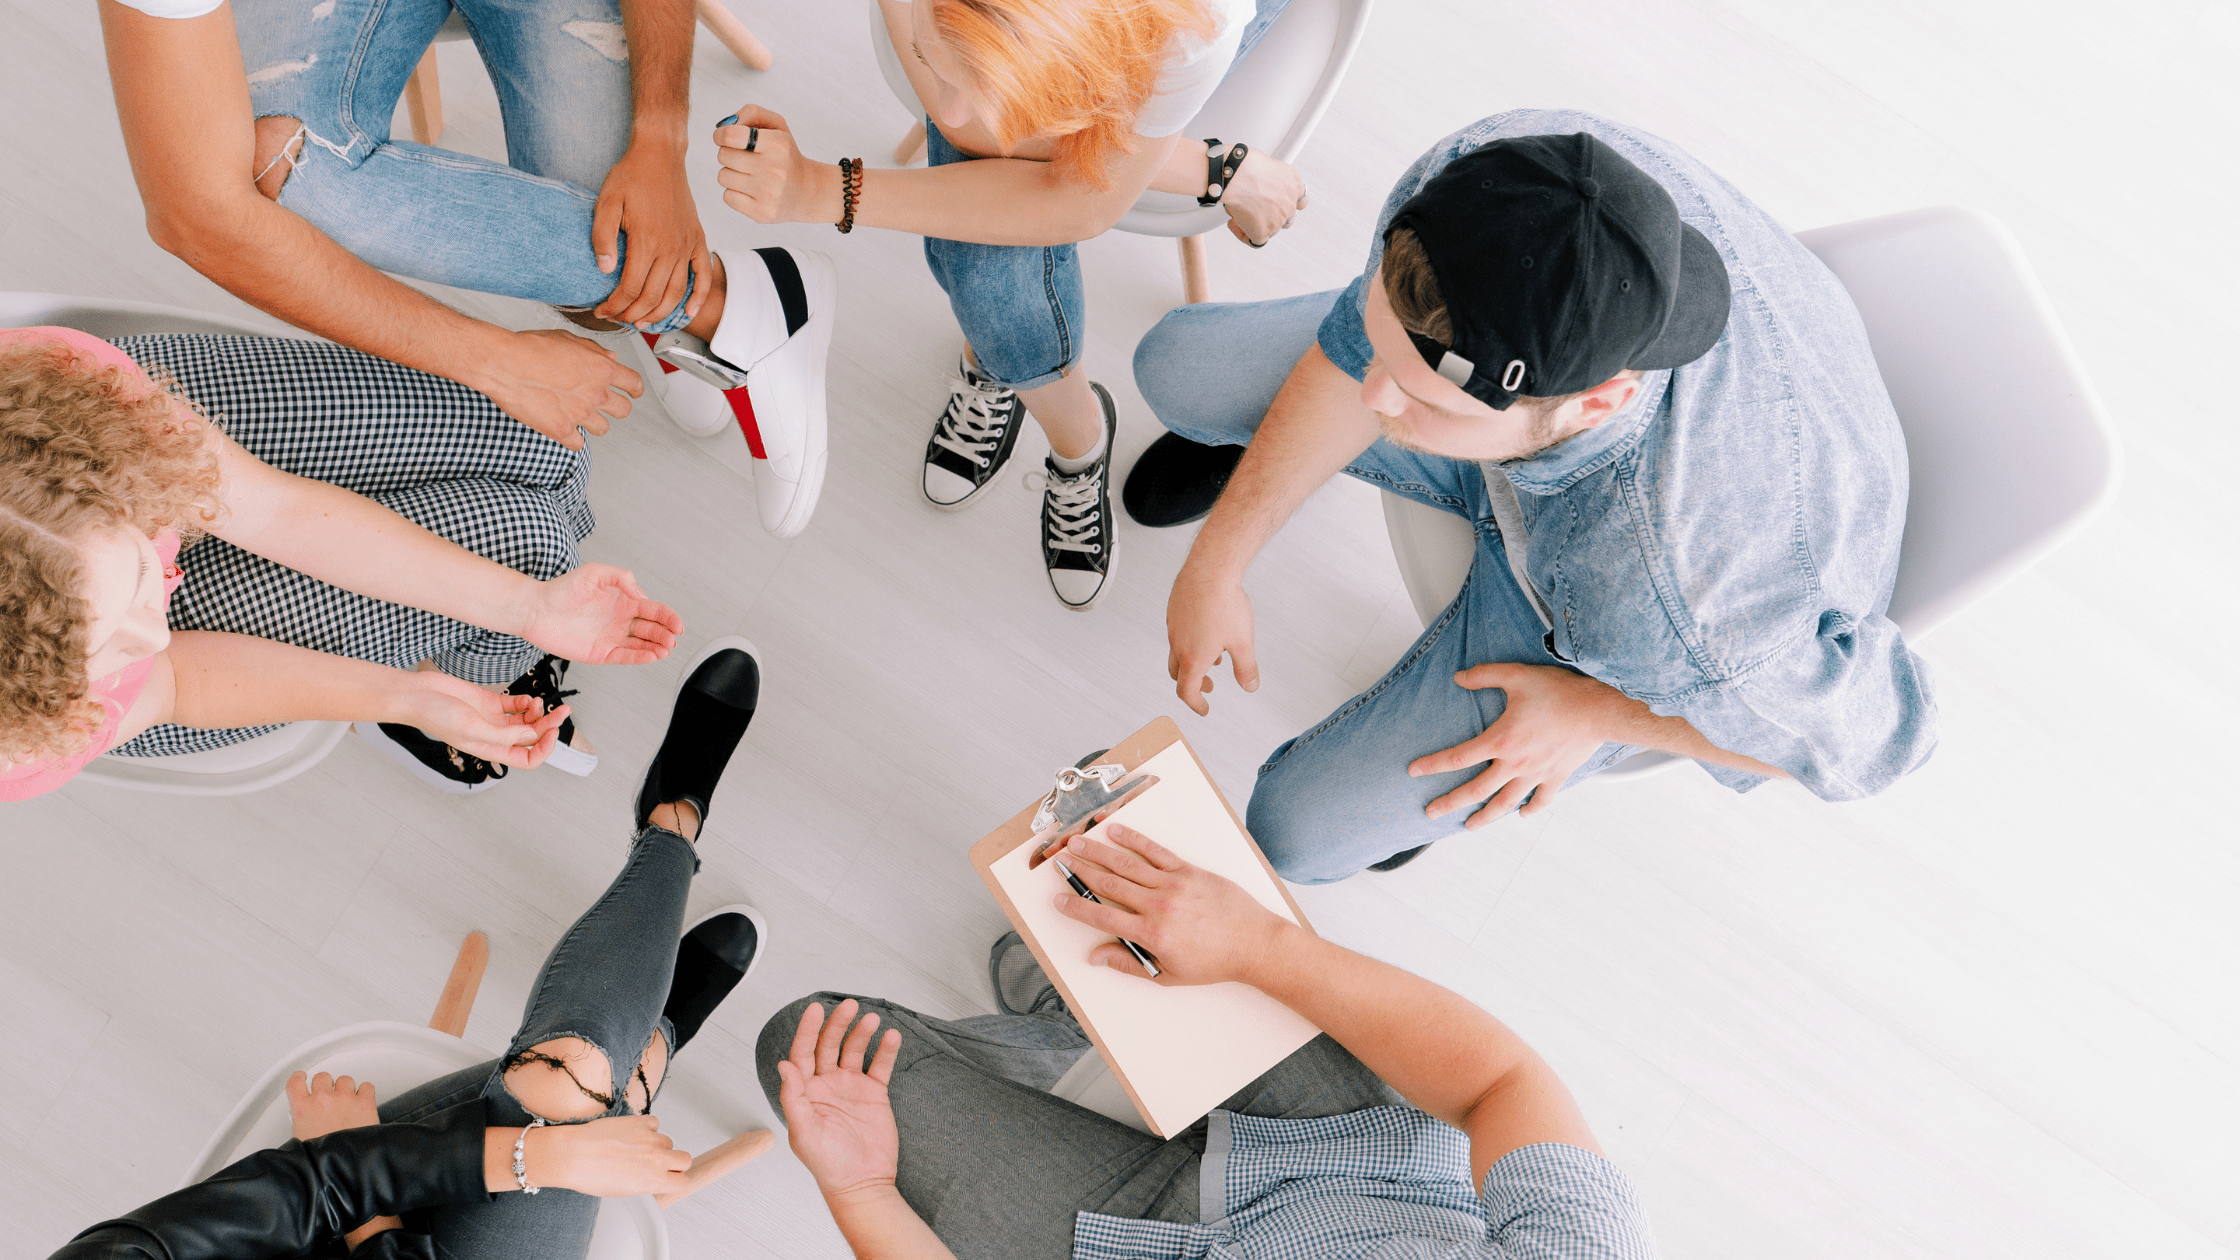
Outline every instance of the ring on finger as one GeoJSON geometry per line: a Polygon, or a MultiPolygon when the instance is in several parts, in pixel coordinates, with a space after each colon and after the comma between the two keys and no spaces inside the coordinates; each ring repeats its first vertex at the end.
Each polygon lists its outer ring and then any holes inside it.
{"type": "Polygon", "coordinates": [[[750,126],[748,139],[744,147],[746,152],[755,152],[759,137],[759,128],[750,126]]]}

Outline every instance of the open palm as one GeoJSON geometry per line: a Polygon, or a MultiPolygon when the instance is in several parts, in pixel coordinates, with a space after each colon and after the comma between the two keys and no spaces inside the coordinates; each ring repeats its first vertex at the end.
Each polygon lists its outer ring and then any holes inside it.
{"type": "Polygon", "coordinates": [[[591,563],[538,585],[522,636],[548,653],[583,664],[642,664],[664,659],[673,648],[682,620],[672,608],[646,596],[630,571],[610,565],[591,563]]]}
{"type": "Polygon", "coordinates": [[[839,1193],[874,1184],[893,1184],[898,1172],[899,1137],[887,1090],[900,1048],[901,1033],[889,1029],[868,1064],[864,1063],[880,1018],[868,1014],[850,1030],[858,1005],[851,999],[842,1002],[827,1021],[821,1004],[811,1003],[804,1011],[787,1059],[779,1064],[780,1098],[792,1149],[827,1193],[839,1193]]]}

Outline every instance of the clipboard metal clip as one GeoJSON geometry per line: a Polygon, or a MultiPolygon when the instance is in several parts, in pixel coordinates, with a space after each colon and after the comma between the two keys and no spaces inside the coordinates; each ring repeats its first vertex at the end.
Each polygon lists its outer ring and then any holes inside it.
{"type": "Polygon", "coordinates": [[[1101,753],[1084,758],[1083,763],[1056,771],[1054,786],[1038,805],[1031,823],[1033,834],[1042,838],[1030,860],[1030,868],[1041,863],[1047,850],[1085,829],[1086,821],[1115,806],[1156,782],[1156,777],[1137,774],[1117,763],[1092,764],[1101,753]]]}

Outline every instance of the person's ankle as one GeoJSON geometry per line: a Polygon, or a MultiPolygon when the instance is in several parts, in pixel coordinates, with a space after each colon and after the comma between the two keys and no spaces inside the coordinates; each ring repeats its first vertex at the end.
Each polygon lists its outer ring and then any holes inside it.
{"type": "Polygon", "coordinates": [[[681,835],[689,841],[696,843],[700,820],[699,812],[686,800],[661,804],[652,810],[648,819],[651,824],[681,835]]]}
{"type": "Polygon", "coordinates": [[[707,287],[707,295],[698,312],[683,330],[705,342],[711,340],[721,322],[727,295],[727,269],[720,256],[712,254],[714,274],[707,287]]]}

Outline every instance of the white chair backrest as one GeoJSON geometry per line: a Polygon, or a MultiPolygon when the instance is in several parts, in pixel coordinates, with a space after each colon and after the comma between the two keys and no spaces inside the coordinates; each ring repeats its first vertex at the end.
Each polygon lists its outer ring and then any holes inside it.
{"type": "Polygon", "coordinates": [[[2120,479],[2121,451],[2115,433],[2049,301],[2010,231],[1983,212],[1946,205],[1804,231],[1797,236],[1837,274],[1862,316],[1879,369],[1905,433],[1911,474],[1906,530],[1890,616],[1915,640],[2061,545],[2112,499],[2120,479]]]}
{"type": "MultiPolygon", "coordinates": [[[[1374,0],[1291,0],[1254,49],[1220,87],[1185,132],[1186,143],[1212,135],[1262,146],[1287,163],[1296,158],[1334,97],[1365,28],[1374,0]]],[[[1145,235],[1192,236],[1216,229],[1226,221],[1225,210],[1197,206],[1194,197],[1147,191],[1116,226],[1121,230],[1145,235]]],[[[900,104],[922,120],[925,114],[887,33],[877,0],[869,0],[872,44],[883,77],[900,104]]]]}
{"type": "MultiPolygon", "coordinates": [[[[249,741],[206,752],[159,758],[97,757],[77,777],[108,787],[182,795],[221,796],[257,791],[298,775],[326,756],[349,730],[346,722],[297,722],[249,741]]],[[[105,339],[139,334],[184,333],[310,338],[297,330],[151,303],[34,292],[0,292],[0,327],[53,326],[73,328],[105,339]]]]}
{"type": "MultiPolygon", "coordinates": [[[[492,1061],[496,1056],[463,1040],[424,1026],[382,1020],[347,1026],[301,1044],[268,1069],[237,1104],[180,1181],[181,1187],[194,1184],[257,1150],[279,1145],[290,1138],[289,1114],[284,1094],[285,1083],[297,1071],[346,1075],[374,1083],[377,1098],[390,1099],[439,1076],[492,1061]]],[[[603,1200],[587,1260],[669,1260],[666,1226],[652,1197],[603,1200]]]]}

